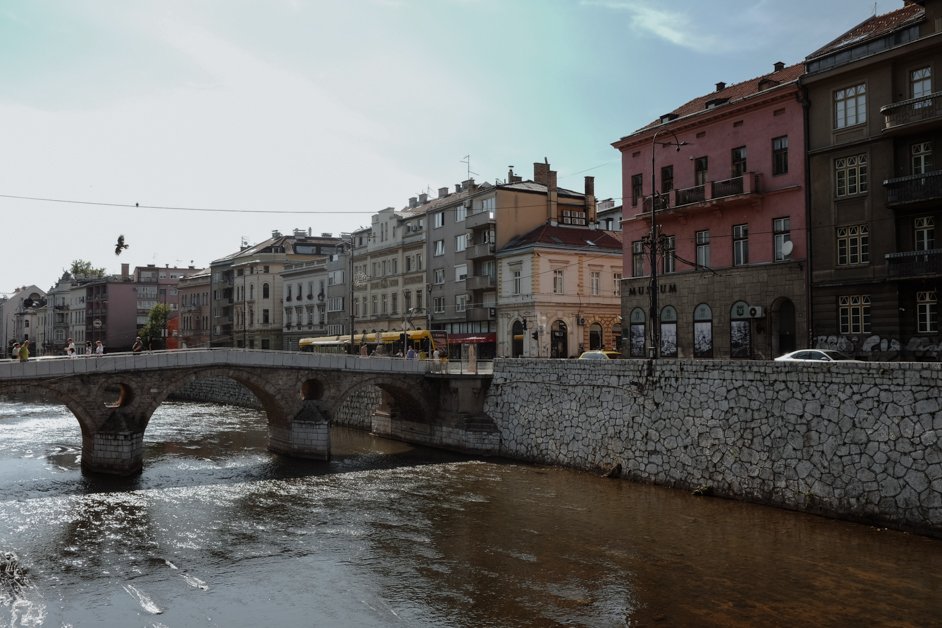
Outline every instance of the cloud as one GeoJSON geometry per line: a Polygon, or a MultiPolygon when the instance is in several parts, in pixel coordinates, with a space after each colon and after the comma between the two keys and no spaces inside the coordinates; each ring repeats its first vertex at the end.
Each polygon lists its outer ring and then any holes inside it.
{"type": "Polygon", "coordinates": [[[717,53],[728,52],[737,48],[730,43],[731,39],[721,37],[710,33],[711,29],[705,18],[692,20],[690,15],[684,12],[667,10],[634,0],[583,0],[582,5],[593,6],[628,14],[633,28],[648,33],[673,45],[702,53],[717,53]]]}

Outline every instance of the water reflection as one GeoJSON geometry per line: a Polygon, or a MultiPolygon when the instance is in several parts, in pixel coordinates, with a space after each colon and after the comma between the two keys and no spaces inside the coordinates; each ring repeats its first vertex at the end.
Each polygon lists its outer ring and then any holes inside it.
{"type": "Polygon", "coordinates": [[[145,438],[144,473],[133,479],[83,476],[74,456],[81,450],[77,422],[57,406],[15,408],[0,403],[0,552],[14,552],[30,577],[28,588],[0,588],[0,626],[195,625],[519,626],[776,625],[932,625],[942,614],[942,545],[939,541],[808,516],[556,469],[488,461],[421,449],[340,428],[332,431],[333,459],[328,463],[284,458],[267,453],[267,427],[258,412],[220,406],[167,404],[153,417],[145,438]]]}

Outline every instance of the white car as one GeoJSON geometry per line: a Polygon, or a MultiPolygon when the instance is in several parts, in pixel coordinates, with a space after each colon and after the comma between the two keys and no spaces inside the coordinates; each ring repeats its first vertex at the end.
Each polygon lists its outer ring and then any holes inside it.
{"type": "Polygon", "coordinates": [[[798,361],[829,362],[842,361],[859,362],[859,361],[838,351],[823,349],[806,349],[791,352],[775,358],[774,361],[798,361]]]}

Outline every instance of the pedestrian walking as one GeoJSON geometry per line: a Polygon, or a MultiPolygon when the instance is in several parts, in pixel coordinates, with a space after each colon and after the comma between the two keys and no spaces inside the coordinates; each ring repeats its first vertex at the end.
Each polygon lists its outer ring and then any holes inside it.
{"type": "Polygon", "coordinates": [[[27,362],[29,359],[29,340],[25,339],[20,345],[18,351],[18,357],[20,362],[27,362]]]}

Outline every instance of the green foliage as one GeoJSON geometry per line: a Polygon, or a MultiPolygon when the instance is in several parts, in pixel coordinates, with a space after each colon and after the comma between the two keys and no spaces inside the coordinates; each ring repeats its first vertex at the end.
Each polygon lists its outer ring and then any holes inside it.
{"type": "Polygon", "coordinates": [[[74,277],[103,277],[105,274],[105,268],[94,268],[89,260],[76,259],[71,262],[69,273],[74,277]]]}
{"type": "Polygon", "coordinates": [[[166,330],[169,311],[168,305],[159,303],[150,310],[148,322],[142,327],[139,333],[145,348],[152,349],[166,349],[165,343],[164,332],[166,330]]]}

